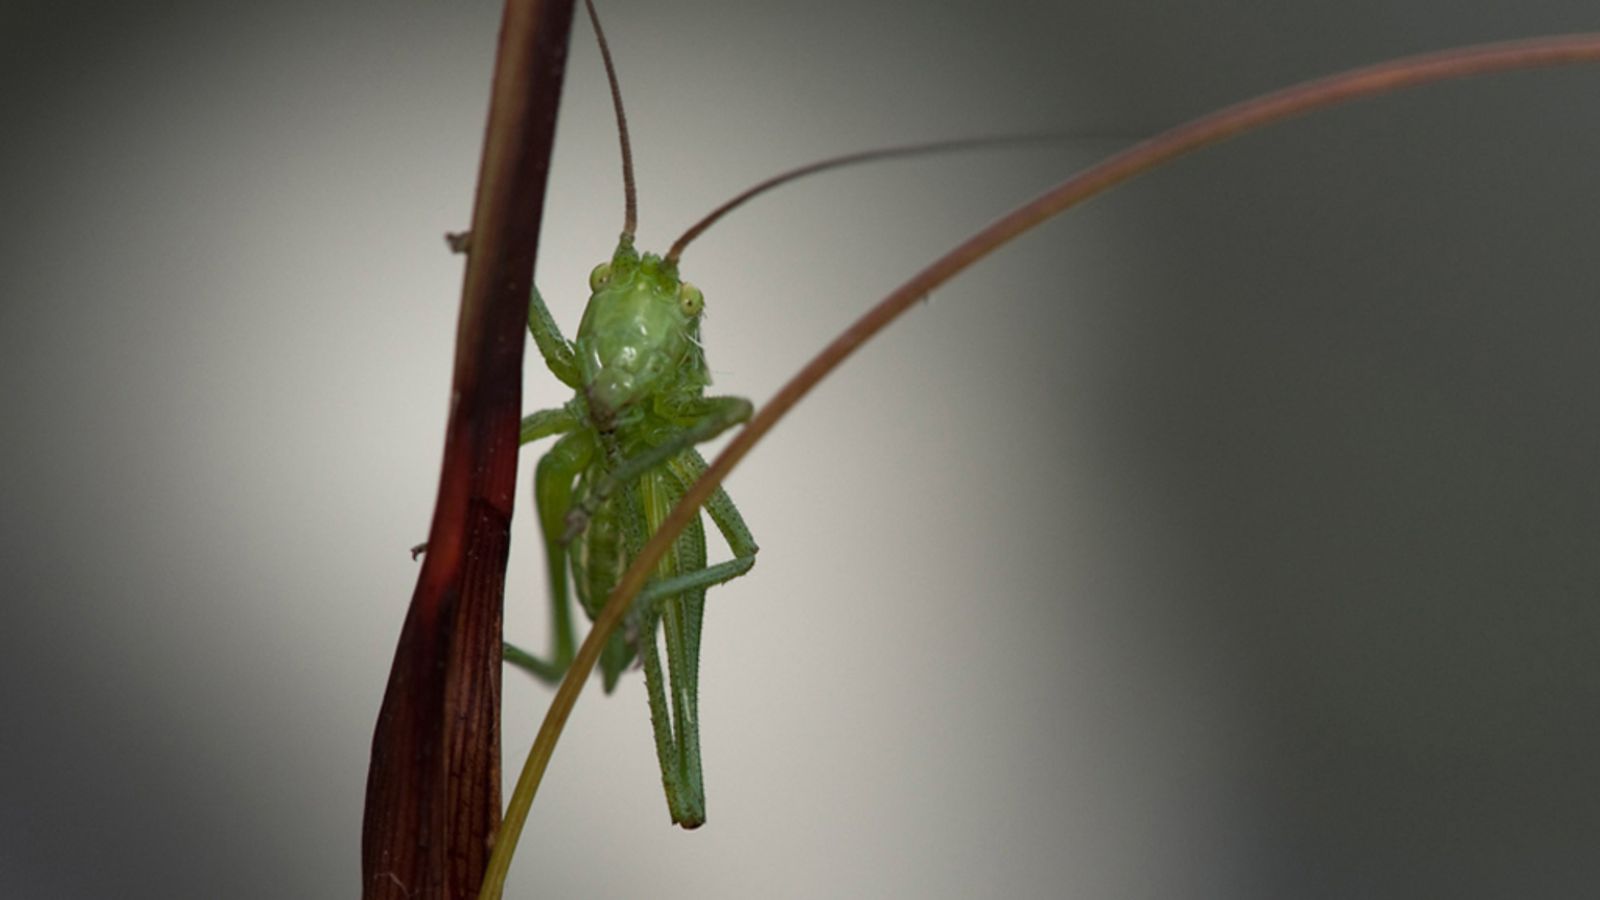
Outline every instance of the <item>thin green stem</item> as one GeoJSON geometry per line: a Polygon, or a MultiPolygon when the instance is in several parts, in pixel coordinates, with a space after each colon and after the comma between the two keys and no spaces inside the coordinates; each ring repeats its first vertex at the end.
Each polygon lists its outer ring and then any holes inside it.
{"type": "Polygon", "coordinates": [[[803,397],[846,358],[926,294],[1000,246],[1047,219],[1119,183],[1187,153],[1261,126],[1319,109],[1424,84],[1492,72],[1600,61],[1600,32],[1475,46],[1401,59],[1306,82],[1219,110],[1150,138],[1078,174],[990,224],[916,274],[852,324],[787,382],[732,440],[672,510],[620,580],[578,652],[549,709],[511,797],[480,900],[497,899],[517,839],[561,731],[606,642],[665,551],[735,465],[803,397]]]}

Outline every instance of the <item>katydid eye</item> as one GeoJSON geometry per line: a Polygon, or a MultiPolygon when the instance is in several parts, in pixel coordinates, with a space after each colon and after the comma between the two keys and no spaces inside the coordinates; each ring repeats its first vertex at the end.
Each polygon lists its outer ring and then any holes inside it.
{"type": "Polygon", "coordinates": [[[597,265],[591,272],[589,276],[589,285],[592,292],[598,291],[609,282],[611,275],[611,266],[608,262],[597,265]]]}
{"type": "Polygon", "coordinates": [[[680,308],[685,315],[691,317],[699,315],[703,308],[703,294],[699,289],[687,282],[681,282],[679,290],[679,296],[680,308]]]}

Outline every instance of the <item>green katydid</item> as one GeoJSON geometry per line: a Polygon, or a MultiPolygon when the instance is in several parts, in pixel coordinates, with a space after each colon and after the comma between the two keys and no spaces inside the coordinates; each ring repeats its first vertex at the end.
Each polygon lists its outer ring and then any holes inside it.
{"type": "MultiPolygon", "coordinates": [[[[568,568],[583,608],[594,617],[624,568],[706,465],[693,446],[750,417],[752,405],[744,398],[704,396],[709,379],[698,333],[703,300],[699,291],[679,278],[671,261],[636,252],[626,232],[609,262],[596,267],[589,280],[594,291],[574,340],[568,343],[535,292],[529,323],[547,366],[577,394],[566,406],[529,414],[522,423],[523,441],[561,433],[562,437],[537,464],[535,494],[550,573],[555,633],[552,657],[542,661],[508,644],[505,658],[547,681],[560,680],[572,658],[574,639],[567,588],[568,568]]],[[[720,490],[705,508],[735,554],[733,560],[707,567],[704,529],[698,523],[682,536],[657,569],[659,580],[638,599],[627,633],[614,635],[601,660],[602,676],[608,692],[636,655],[644,668],[657,749],[672,820],[689,829],[704,823],[697,727],[697,662],[705,589],[748,572],[758,549],[733,502],[720,490]],[[659,622],[665,634],[667,666],[664,672],[654,636],[659,622]]]]}
{"type": "MultiPolygon", "coordinates": [[[[539,659],[507,643],[505,658],[544,681],[559,682],[571,662],[575,646],[567,573],[586,612],[594,618],[623,570],[706,465],[694,447],[750,417],[753,407],[746,398],[705,396],[710,379],[698,334],[704,299],[698,289],[678,277],[675,253],[664,258],[634,250],[636,202],[626,128],[614,66],[592,4],[586,4],[600,44],[617,111],[625,178],[626,208],[624,229],[614,254],[589,275],[591,296],[573,341],[564,337],[535,288],[530,301],[529,330],[551,373],[577,393],[564,407],[535,412],[522,419],[521,442],[562,435],[536,467],[535,496],[549,570],[554,643],[549,658],[539,659]]],[[[758,547],[730,498],[721,490],[704,507],[734,553],[734,559],[708,567],[704,528],[698,522],[685,532],[657,568],[657,581],[636,601],[626,634],[614,634],[600,661],[604,687],[611,692],[624,669],[637,657],[645,670],[650,715],[672,822],[689,829],[700,826],[705,817],[698,739],[698,655],[705,590],[750,571],[758,547]],[[664,669],[655,637],[658,623],[664,633],[667,663],[664,669]]]]}
{"type": "MultiPolygon", "coordinates": [[[[694,447],[749,419],[754,409],[746,398],[704,395],[710,380],[698,334],[704,295],[678,275],[678,259],[688,243],[737,205],[778,185],[818,171],[886,158],[1062,139],[1050,134],[964,139],[881,149],[831,158],[782,173],[739,194],[691,226],[663,257],[635,250],[636,201],[629,140],[614,65],[592,3],[585,0],[607,71],[617,116],[625,185],[625,224],[616,250],[589,275],[591,296],[573,340],[564,337],[536,288],[529,307],[529,331],[546,365],[575,395],[565,406],[533,412],[521,421],[521,443],[561,436],[536,465],[535,498],[546,552],[552,609],[551,651],[542,659],[507,642],[504,659],[550,684],[562,679],[576,647],[568,578],[589,618],[596,617],[625,568],[707,464],[694,447]]],[[[703,507],[733,552],[732,560],[708,566],[704,526],[696,520],[656,568],[655,581],[637,597],[625,629],[610,639],[600,660],[603,685],[608,694],[635,658],[645,671],[650,716],[672,822],[691,829],[704,823],[705,809],[698,734],[698,658],[705,590],[750,571],[758,547],[731,499],[719,488],[703,507]],[[658,624],[664,633],[665,667],[655,637],[658,624]]]]}

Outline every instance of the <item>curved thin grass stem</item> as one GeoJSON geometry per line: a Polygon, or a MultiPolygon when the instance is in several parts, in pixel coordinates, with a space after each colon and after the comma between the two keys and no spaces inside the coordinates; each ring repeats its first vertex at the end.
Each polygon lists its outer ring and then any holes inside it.
{"type": "Polygon", "coordinates": [[[505,815],[481,898],[498,898],[514,847],[557,739],[606,642],[665,551],[735,465],[803,397],[846,358],[926,294],[1000,246],[1047,219],[1119,183],[1187,153],[1259,127],[1311,111],[1423,84],[1493,72],[1600,61],[1600,32],[1481,45],[1404,58],[1309,81],[1230,106],[1154,136],[1070,178],[1000,218],[917,273],[852,324],[787,382],[731,441],[663,522],[614,589],[558,690],[527,759],[505,815]]]}

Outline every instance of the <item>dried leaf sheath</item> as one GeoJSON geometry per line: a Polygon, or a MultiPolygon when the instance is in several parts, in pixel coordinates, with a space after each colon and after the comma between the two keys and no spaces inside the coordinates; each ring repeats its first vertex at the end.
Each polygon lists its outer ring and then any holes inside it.
{"type": "Polygon", "coordinates": [[[374,735],[363,830],[363,898],[463,898],[476,896],[499,821],[499,710],[501,611],[516,472],[525,319],[573,10],[572,0],[508,0],[503,17],[473,221],[440,486],[424,562],[400,638],[374,735]]]}

